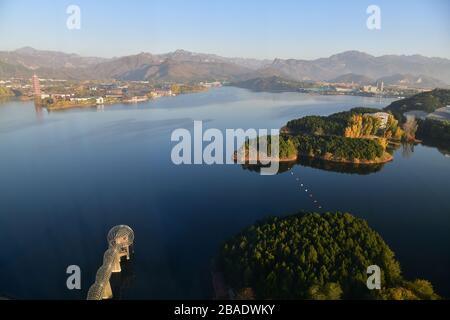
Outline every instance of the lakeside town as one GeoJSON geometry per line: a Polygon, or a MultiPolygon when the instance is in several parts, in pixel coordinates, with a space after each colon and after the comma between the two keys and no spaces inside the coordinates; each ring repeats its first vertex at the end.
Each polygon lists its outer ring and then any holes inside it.
{"type": "MultiPolygon", "coordinates": [[[[50,111],[73,108],[90,107],[115,104],[119,103],[132,104],[140,103],[165,97],[172,97],[182,94],[201,92],[214,88],[228,85],[246,88],[259,91],[259,88],[242,86],[238,83],[232,83],[224,81],[185,83],[174,83],[168,82],[156,83],[148,81],[135,81],[113,80],[108,81],[90,80],[78,80],[46,79],[34,74],[32,78],[12,78],[0,80],[0,97],[17,98],[21,100],[35,100],[37,104],[45,107],[50,111]]],[[[317,95],[348,95],[387,98],[396,98],[400,99],[431,90],[433,89],[412,87],[405,85],[386,85],[381,81],[374,84],[361,84],[353,82],[341,82],[337,83],[325,82],[311,82],[307,84],[281,79],[276,79],[277,85],[281,82],[289,85],[278,91],[289,92],[293,91],[317,95]]],[[[267,78],[250,79],[246,82],[265,81],[274,81],[267,78]]],[[[269,85],[268,91],[277,91],[269,85]]]]}
{"type": "Polygon", "coordinates": [[[182,94],[206,91],[210,88],[222,86],[221,82],[201,82],[194,84],[177,84],[171,83],[157,84],[153,84],[148,81],[122,81],[114,80],[106,82],[102,81],[77,81],[53,79],[44,79],[40,78],[35,74],[31,79],[21,78],[13,78],[5,80],[0,80],[0,96],[5,97],[14,97],[24,101],[28,100],[32,100],[51,111],[71,108],[88,107],[126,103],[132,104],[144,102],[157,99],[163,97],[171,97],[182,94]]]}

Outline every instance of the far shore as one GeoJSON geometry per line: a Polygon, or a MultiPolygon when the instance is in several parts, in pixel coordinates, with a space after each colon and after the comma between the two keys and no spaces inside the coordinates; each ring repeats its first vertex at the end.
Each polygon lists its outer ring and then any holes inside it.
{"type": "Polygon", "coordinates": [[[48,109],[49,111],[53,111],[64,110],[75,108],[91,108],[99,106],[101,106],[119,104],[123,102],[109,102],[111,103],[95,104],[97,103],[87,104],[70,104],[58,106],[44,105],[42,105],[42,107],[48,109]]]}

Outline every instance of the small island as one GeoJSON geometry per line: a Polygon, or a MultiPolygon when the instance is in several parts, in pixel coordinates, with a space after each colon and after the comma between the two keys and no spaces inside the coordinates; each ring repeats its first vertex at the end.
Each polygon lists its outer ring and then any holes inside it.
{"type": "Polygon", "coordinates": [[[347,213],[327,213],[323,214],[302,212],[298,214],[281,218],[271,218],[253,225],[223,244],[216,262],[224,281],[238,299],[315,299],[319,300],[330,299],[376,299],[399,300],[439,299],[430,282],[423,280],[408,281],[402,277],[399,262],[395,259],[394,254],[378,233],[371,229],[366,222],[347,213]],[[367,285],[367,267],[377,265],[381,270],[381,290],[368,290],[367,285]]]}
{"type": "Polygon", "coordinates": [[[394,159],[387,150],[388,144],[396,144],[402,140],[404,133],[394,116],[376,109],[368,108],[354,108],[349,111],[341,112],[327,116],[310,116],[290,121],[282,129],[283,139],[291,140],[296,147],[299,156],[308,157],[335,162],[363,164],[374,164],[385,163],[394,159]]]}
{"type": "MultiPolygon", "coordinates": [[[[290,121],[281,130],[279,138],[279,157],[274,158],[280,161],[294,161],[302,157],[306,157],[333,162],[359,164],[382,164],[393,160],[393,156],[388,151],[388,145],[399,144],[404,137],[404,132],[400,127],[398,122],[392,114],[381,112],[377,109],[363,108],[354,108],[349,111],[337,113],[329,116],[310,116],[290,121]]],[[[249,161],[250,145],[248,141],[241,147],[246,150],[240,153],[246,156],[244,160],[249,161]]],[[[268,137],[268,150],[270,150],[271,137],[268,137]]],[[[264,151],[260,152],[265,157],[264,151]]]]}

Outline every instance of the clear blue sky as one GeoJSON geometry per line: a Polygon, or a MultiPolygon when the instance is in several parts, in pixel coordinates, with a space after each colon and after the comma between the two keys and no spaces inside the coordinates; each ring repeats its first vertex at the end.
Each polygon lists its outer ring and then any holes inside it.
{"type": "Polygon", "coordinates": [[[151,0],[147,1],[137,0],[120,1],[116,0],[43,0],[39,1],[13,0],[0,0],[0,50],[13,50],[27,45],[40,49],[57,50],[87,55],[110,57],[144,52],[161,53],[181,48],[186,50],[232,56],[263,58],[303,58],[307,59],[323,57],[347,50],[360,50],[374,55],[391,54],[417,54],[450,58],[450,0],[328,0],[303,1],[299,0],[151,0]],[[382,29],[378,31],[369,31],[366,26],[366,9],[371,3],[381,7],[382,29]],[[69,31],[66,27],[66,7],[72,3],[81,7],[81,30],[69,31]]]}

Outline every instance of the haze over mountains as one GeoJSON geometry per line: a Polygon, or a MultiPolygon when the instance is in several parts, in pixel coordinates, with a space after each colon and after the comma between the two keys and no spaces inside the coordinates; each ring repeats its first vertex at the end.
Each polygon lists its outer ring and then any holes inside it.
{"type": "Polygon", "coordinates": [[[406,86],[410,88],[444,88],[449,86],[445,82],[434,78],[422,75],[415,76],[411,74],[395,74],[390,76],[386,76],[376,79],[361,75],[350,73],[338,77],[334,79],[329,80],[329,82],[334,83],[354,83],[362,85],[374,85],[379,84],[383,82],[384,85],[389,85],[406,86]]]}
{"type": "Polygon", "coordinates": [[[260,77],[276,76],[290,80],[303,81],[307,80],[320,81],[351,82],[366,84],[381,80],[388,84],[402,84],[435,87],[450,85],[450,60],[442,58],[430,58],[418,55],[407,56],[403,55],[386,55],[378,57],[356,51],[349,51],[337,54],[330,57],[311,60],[285,59],[265,60],[238,58],[227,58],[212,54],[195,53],[182,50],[156,55],[145,53],[115,58],[82,57],[78,55],[52,51],[43,51],[26,47],[17,50],[0,52],[0,78],[19,77],[29,77],[36,72],[41,78],[51,78],[80,80],[89,79],[106,79],[186,82],[193,81],[240,81],[260,77]]]}

